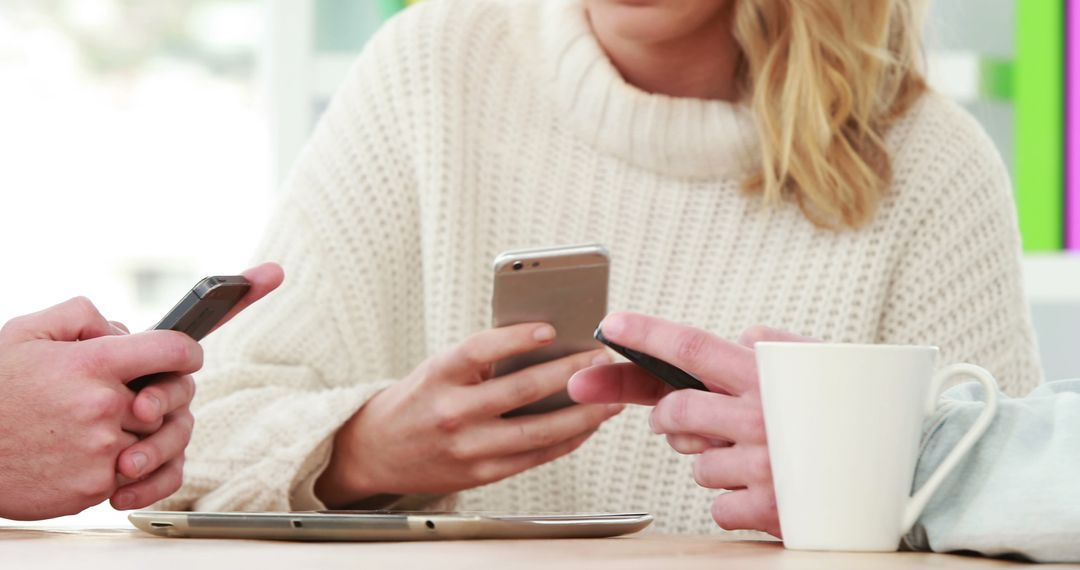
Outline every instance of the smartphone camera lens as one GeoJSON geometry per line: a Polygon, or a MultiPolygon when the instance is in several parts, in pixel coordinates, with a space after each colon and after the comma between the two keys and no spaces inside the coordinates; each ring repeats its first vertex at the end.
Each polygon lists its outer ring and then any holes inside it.
{"type": "Polygon", "coordinates": [[[515,271],[519,271],[523,269],[524,265],[522,261],[515,261],[512,265],[513,270],[515,271]]]}

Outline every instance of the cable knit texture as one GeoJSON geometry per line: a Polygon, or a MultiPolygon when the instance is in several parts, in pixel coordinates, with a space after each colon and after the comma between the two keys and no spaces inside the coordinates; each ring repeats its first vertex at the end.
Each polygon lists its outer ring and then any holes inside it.
{"type": "MultiPolygon", "coordinates": [[[[311,484],[328,460],[332,435],[370,396],[411,371],[421,360],[490,325],[491,259],[506,249],[580,242],[603,242],[612,254],[610,309],[640,311],[695,325],[732,340],[749,325],[764,324],[831,341],[938,344],[943,362],[970,361],[991,369],[1009,394],[1024,394],[1039,382],[1040,370],[1021,286],[1019,240],[1007,175],[989,139],[964,111],[936,95],[926,95],[888,134],[894,164],[894,183],[872,223],[854,232],[815,228],[792,203],[769,208],[739,187],[756,162],[756,142],[748,106],[722,102],[680,99],[644,93],[623,82],[592,36],[579,0],[436,0],[413,7],[386,25],[365,49],[299,160],[258,257],[283,262],[288,274],[284,288],[212,338],[196,404],[197,426],[188,457],[185,487],[160,507],[208,510],[277,510],[318,507],[311,484]]],[[[677,455],[647,427],[648,408],[633,407],[606,424],[572,455],[500,482],[459,494],[459,508],[522,511],[644,510],[655,514],[661,532],[720,533],[709,516],[712,492],[693,483],[690,458],[677,455]]]]}

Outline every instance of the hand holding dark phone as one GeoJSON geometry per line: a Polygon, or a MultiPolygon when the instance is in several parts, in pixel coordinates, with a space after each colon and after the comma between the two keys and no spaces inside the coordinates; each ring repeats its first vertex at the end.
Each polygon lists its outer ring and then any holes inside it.
{"type": "Polygon", "coordinates": [[[665,361],[647,354],[617,344],[605,338],[602,332],[602,324],[594,331],[594,338],[662,381],[677,389],[691,389],[709,391],[703,383],[691,374],[665,361]]]}
{"type": "MultiPolygon", "coordinates": [[[[185,333],[193,339],[199,341],[211,332],[236,305],[241,301],[251,288],[251,284],[244,276],[215,276],[203,279],[177,303],[161,321],[152,328],[156,330],[171,330],[185,333]]],[[[138,391],[154,380],[158,375],[150,375],[130,381],[127,386],[134,391],[138,391]]]]}

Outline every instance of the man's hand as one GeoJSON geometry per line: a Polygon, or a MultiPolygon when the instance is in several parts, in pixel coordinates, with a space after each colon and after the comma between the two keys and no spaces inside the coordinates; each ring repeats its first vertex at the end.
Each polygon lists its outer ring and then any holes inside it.
{"type": "MultiPolygon", "coordinates": [[[[107,321],[87,299],[77,298],[52,308],[12,320],[0,330],[0,387],[6,397],[0,401],[0,517],[31,520],[74,514],[111,496],[114,508],[141,508],[173,494],[181,484],[185,448],[191,436],[193,422],[189,407],[195,389],[191,375],[202,366],[202,348],[184,334],[170,331],[151,331],[130,335],[122,324],[107,321]],[[135,395],[125,384],[149,374],[166,375],[135,395]]],[[[224,321],[276,288],[284,280],[281,268],[271,262],[244,272],[253,287],[224,321]]]]}
{"type": "MultiPolygon", "coordinates": [[[[189,407],[195,392],[195,383],[190,375],[173,374],[163,379],[159,379],[139,391],[132,405],[132,413],[137,421],[124,426],[124,430],[144,438],[122,451],[117,462],[117,470],[124,484],[111,498],[112,507],[120,510],[143,508],[174,493],[181,486],[184,460],[184,451],[191,437],[194,421],[189,407]]],[[[221,321],[214,330],[275,289],[282,283],[284,275],[281,267],[274,263],[266,263],[245,271],[243,275],[251,284],[249,291],[221,321]]]]}
{"type": "Polygon", "coordinates": [[[144,375],[165,372],[186,375],[194,372],[202,366],[202,351],[199,345],[181,333],[162,330],[123,336],[86,298],[76,298],[41,312],[11,320],[0,331],[0,388],[5,396],[0,401],[0,517],[31,521],[76,513],[113,495],[118,486],[116,462],[121,451],[137,442],[139,438],[128,431],[148,428],[131,410],[135,397],[124,383],[144,375]]]}
{"type": "Polygon", "coordinates": [[[697,455],[694,465],[694,478],[702,487],[731,490],[715,498],[712,510],[713,519],[724,529],[755,529],[781,537],[767,446],[753,344],[760,341],[811,341],[806,338],[762,327],[747,330],[738,343],[728,342],[701,330],[659,319],[631,313],[613,313],[603,321],[603,334],[613,342],[656,357],[682,368],[702,381],[711,391],[675,390],[635,365],[624,363],[586,369],[575,375],[569,383],[570,395],[580,403],[604,403],[621,402],[656,406],[650,417],[650,426],[655,433],[666,435],[668,443],[679,453],[697,455]]]}

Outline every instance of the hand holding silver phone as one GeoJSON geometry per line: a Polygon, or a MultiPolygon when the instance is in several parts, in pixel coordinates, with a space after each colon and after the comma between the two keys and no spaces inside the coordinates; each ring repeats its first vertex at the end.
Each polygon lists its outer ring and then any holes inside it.
{"type": "MultiPolygon", "coordinates": [[[[527,322],[545,322],[555,327],[557,335],[553,343],[541,349],[502,360],[494,365],[493,375],[495,379],[513,372],[552,360],[603,347],[593,337],[594,330],[607,313],[609,257],[605,248],[597,243],[534,249],[508,251],[497,256],[494,265],[494,285],[492,303],[492,325],[497,328],[527,322]]],[[[572,405],[572,401],[565,391],[505,414],[511,416],[546,412],[572,405]]]]}

